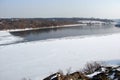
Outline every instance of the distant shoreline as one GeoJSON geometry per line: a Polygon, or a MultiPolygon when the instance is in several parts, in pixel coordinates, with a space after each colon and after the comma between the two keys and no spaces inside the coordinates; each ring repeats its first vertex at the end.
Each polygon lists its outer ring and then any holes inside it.
{"type": "Polygon", "coordinates": [[[31,28],[19,29],[14,29],[4,30],[0,30],[1,31],[16,32],[19,31],[25,31],[34,30],[43,29],[47,29],[60,28],[70,27],[77,26],[85,26],[87,24],[69,24],[67,25],[54,26],[44,27],[35,28],[31,28]]]}

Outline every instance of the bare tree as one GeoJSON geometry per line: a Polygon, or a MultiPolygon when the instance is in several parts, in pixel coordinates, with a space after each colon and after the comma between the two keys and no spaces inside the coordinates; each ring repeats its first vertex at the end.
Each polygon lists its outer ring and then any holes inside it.
{"type": "Polygon", "coordinates": [[[84,69],[83,70],[84,73],[86,74],[90,74],[96,71],[96,70],[101,68],[101,64],[97,62],[91,62],[93,63],[88,63],[86,64],[84,69]]]}

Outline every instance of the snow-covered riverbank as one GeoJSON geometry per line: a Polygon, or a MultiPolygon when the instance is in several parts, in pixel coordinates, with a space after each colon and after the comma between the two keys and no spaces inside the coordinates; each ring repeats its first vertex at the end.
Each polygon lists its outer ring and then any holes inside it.
{"type": "MultiPolygon", "coordinates": [[[[116,34],[104,36],[95,36],[91,37],[81,38],[63,39],[57,39],[49,41],[40,41],[23,43],[5,46],[1,46],[0,49],[0,80],[21,80],[25,77],[26,78],[30,78],[33,80],[41,80],[45,77],[49,75],[50,73],[58,71],[60,69],[65,71],[69,68],[71,67],[73,71],[78,70],[83,67],[86,62],[93,61],[101,61],[114,60],[118,60],[119,62],[120,52],[120,33],[118,33],[116,34]]],[[[2,35],[5,36],[9,34],[6,32],[2,35]]]]}

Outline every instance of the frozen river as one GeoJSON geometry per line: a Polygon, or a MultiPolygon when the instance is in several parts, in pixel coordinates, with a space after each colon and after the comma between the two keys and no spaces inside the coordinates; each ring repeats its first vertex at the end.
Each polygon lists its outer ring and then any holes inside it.
{"type": "Polygon", "coordinates": [[[52,29],[48,31],[47,32],[43,30],[33,31],[26,31],[13,33],[9,33],[6,31],[1,31],[0,34],[0,80],[22,80],[25,78],[29,78],[33,80],[41,80],[48,75],[61,69],[62,70],[66,71],[71,67],[73,72],[74,71],[78,70],[81,68],[87,63],[85,62],[96,61],[107,61],[112,63],[112,62],[116,61],[115,64],[120,64],[120,29],[113,26],[89,26],[91,27],[85,26],[87,27],[75,27],[56,29],[52,29]]]}
{"type": "Polygon", "coordinates": [[[41,29],[35,30],[23,31],[11,32],[8,34],[4,36],[2,36],[0,37],[2,40],[0,42],[0,46],[8,45],[13,44],[21,43],[26,42],[39,41],[43,40],[41,41],[50,40],[59,39],[64,38],[83,37],[93,36],[104,35],[116,33],[119,33],[120,32],[120,28],[118,28],[113,25],[95,25],[87,26],[83,25],[85,26],[77,26],[71,27],[73,26],[69,27],[60,28],[46,29],[41,29]],[[13,37],[10,36],[12,35],[13,37]],[[16,39],[13,38],[15,37],[16,39]],[[4,37],[4,41],[3,39],[4,37]]]}

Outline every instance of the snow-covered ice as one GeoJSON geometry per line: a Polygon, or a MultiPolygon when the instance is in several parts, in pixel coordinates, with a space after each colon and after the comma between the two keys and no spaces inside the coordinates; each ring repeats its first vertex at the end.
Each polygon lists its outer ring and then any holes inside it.
{"type": "MultiPolygon", "coordinates": [[[[0,49],[0,80],[21,80],[24,78],[30,78],[33,80],[41,80],[45,77],[52,73],[57,71],[60,69],[66,71],[71,67],[73,71],[78,70],[83,67],[86,62],[95,61],[117,60],[119,60],[120,58],[120,33],[118,33],[116,34],[109,35],[103,36],[94,36],[82,38],[77,37],[79,38],[62,39],[58,39],[47,41],[41,41],[22,43],[5,46],[1,46],[0,49]]],[[[9,34],[5,32],[3,36],[5,36],[9,34]]],[[[0,35],[1,37],[1,33],[0,35]]]]}
{"type": "Polygon", "coordinates": [[[4,31],[0,31],[0,45],[9,44],[14,42],[18,42],[23,40],[23,38],[17,37],[12,36],[9,32],[4,31]]]}

